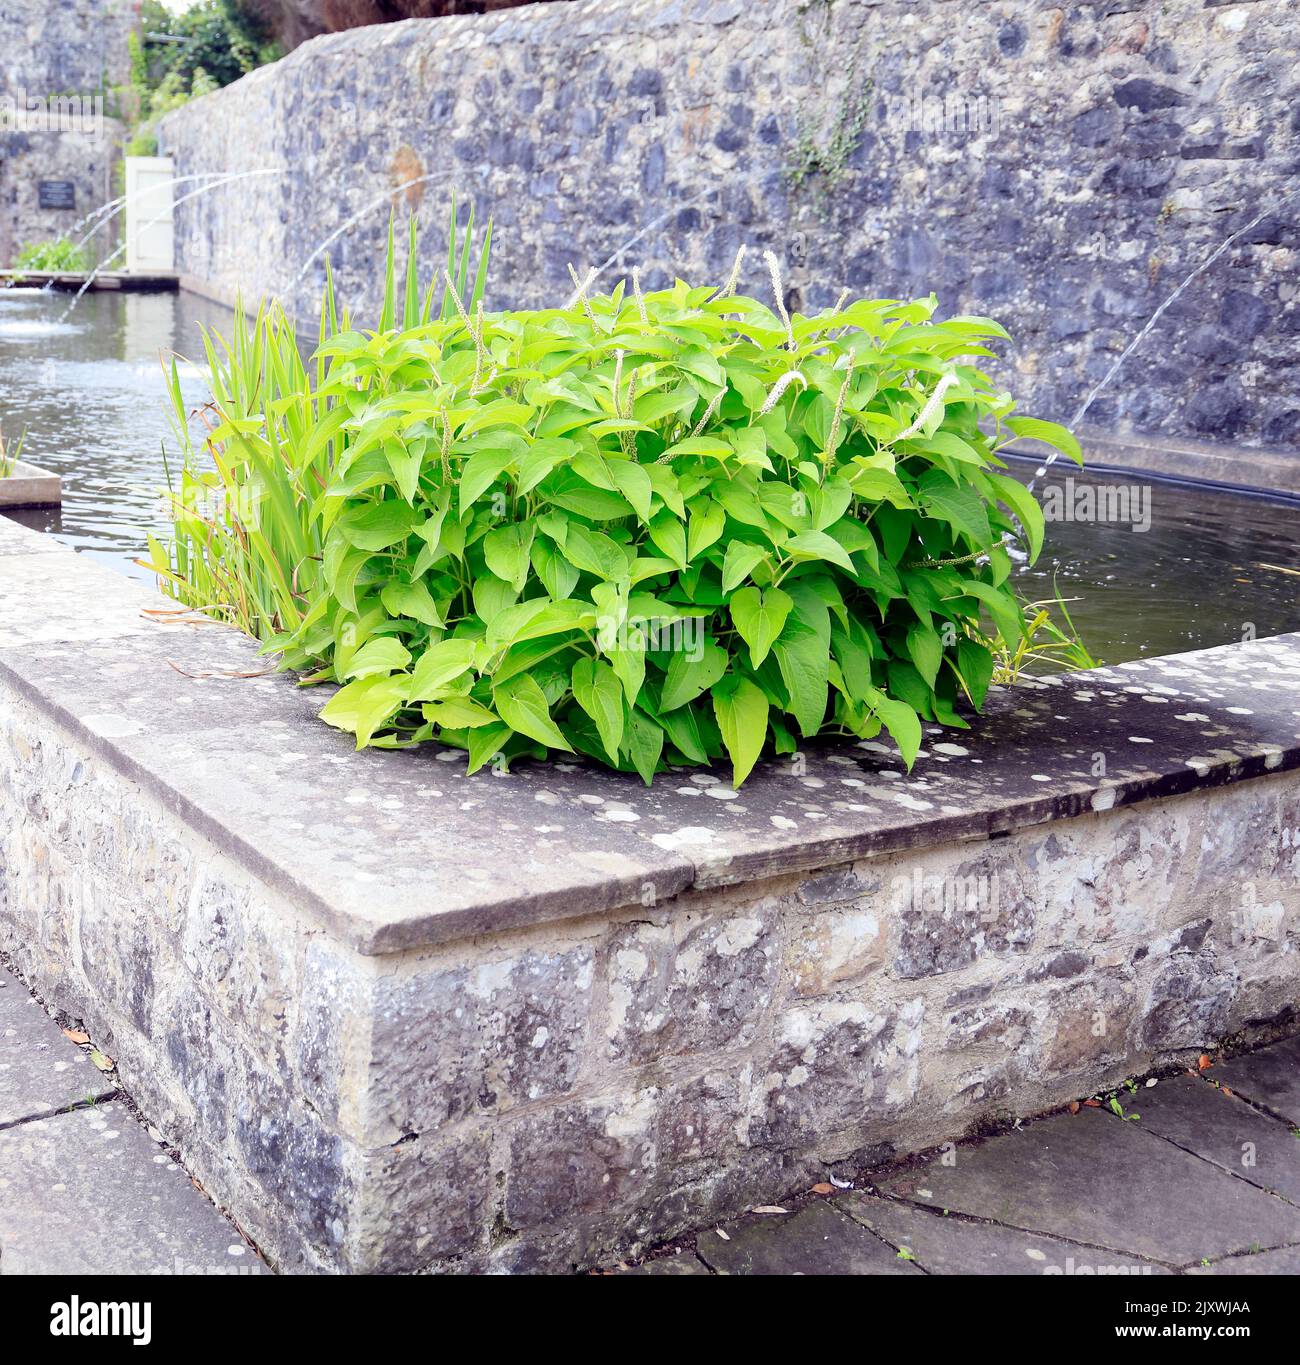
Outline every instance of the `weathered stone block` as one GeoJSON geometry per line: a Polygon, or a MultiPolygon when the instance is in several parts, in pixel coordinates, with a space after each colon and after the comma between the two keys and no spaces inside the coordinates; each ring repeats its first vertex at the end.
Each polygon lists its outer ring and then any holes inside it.
{"type": "Polygon", "coordinates": [[[467,965],[433,965],[375,979],[373,993],[372,1067],[369,1076],[368,1124],[373,1132],[400,1135],[431,1130],[477,1113],[503,1113],[518,1105],[557,1099],[571,1092],[583,1060],[588,1027],[594,964],[590,945],[548,951],[524,950],[514,955],[467,965]]]}
{"type": "Polygon", "coordinates": [[[731,916],[672,915],[662,924],[635,924],[615,934],[608,952],[607,965],[609,1009],[608,1048],[611,1057],[641,1062],[658,1055],[683,1055],[748,1043],[770,1001],[780,962],[771,931],[774,908],[761,903],[731,916]]]}
{"type": "Polygon", "coordinates": [[[786,956],[787,969],[792,975],[792,988],[799,996],[815,996],[856,985],[883,966],[889,951],[886,936],[887,913],[877,902],[874,909],[869,899],[860,906],[827,908],[815,914],[801,917],[792,916],[786,956]]]}
{"type": "Polygon", "coordinates": [[[959,847],[931,852],[921,858],[892,861],[890,873],[881,872],[888,891],[888,914],[897,922],[898,944],[891,970],[902,979],[922,978],[955,971],[988,954],[1022,953],[1028,950],[1034,927],[1034,906],[1024,872],[1002,845],[988,845],[975,852],[959,847]]]}
{"type": "Polygon", "coordinates": [[[757,1064],[751,1090],[748,1143],[796,1149],[811,1144],[819,1151],[848,1152],[887,1130],[889,1118],[915,1097],[919,1082],[919,1045],[923,1006],[919,1000],[908,1001],[882,1014],[860,1000],[841,997],[789,1008],[778,1021],[771,1054],[757,1064]]]}
{"type": "Polygon", "coordinates": [[[862,870],[854,867],[838,868],[823,875],[802,881],[796,890],[797,897],[802,905],[817,907],[825,905],[859,901],[864,897],[879,890],[880,882],[869,867],[862,870]]]}
{"type": "Polygon", "coordinates": [[[1038,942],[1072,949],[1135,935],[1162,921],[1175,903],[1186,904],[1186,897],[1179,894],[1180,874],[1187,868],[1191,831],[1185,814],[1164,804],[1139,817],[1123,811],[1108,820],[1087,816],[1071,827],[1054,827],[1027,848],[1025,860],[1035,899],[1038,942]]]}
{"type": "Polygon", "coordinates": [[[1276,790],[1249,787],[1225,792],[1215,819],[1207,821],[1201,832],[1199,856],[1193,880],[1193,891],[1201,897],[1221,895],[1248,880],[1271,880],[1281,872],[1284,860],[1284,829],[1276,790]]]}
{"type": "Polygon", "coordinates": [[[1127,1056],[1131,1050],[1130,1035],[1137,1012],[1132,989],[1132,972],[1121,968],[1111,968],[1096,973],[1086,981],[1058,988],[1047,996],[1042,1007],[1042,1030],[1045,1041],[1042,1068],[1046,1075],[1080,1075],[1092,1068],[1104,1070],[1109,1061],[1127,1056]]]}
{"type": "Polygon", "coordinates": [[[509,1129],[509,1169],[506,1177],[503,1216],[509,1228],[524,1231],[634,1208],[654,1176],[657,1159],[656,1128],[659,1091],[649,1089],[612,1098],[570,1103],[520,1115],[509,1129]]]}
{"type": "Polygon", "coordinates": [[[1166,1050],[1209,1047],[1227,1031],[1240,978],[1233,968],[1222,968],[1213,951],[1173,955],[1161,968],[1142,1007],[1142,1038],[1147,1047],[1166,1050]]]}
{"type": "Polygon", "coordinates": [[[497,1181],[494,1176],[491,1129],[485,1126],[430,1139],[411,1139],[364,1154],[359,1163],[355,1183],[366,1193],[350,1223],[344,1251],[347,1264],[375,1273],[398,1274],[437,1270],[473,1271],[481,1268],[489,1246],[497,1181]],[[394,1228],[404,1229],[402,1238],[393,1237],[394,1228]]]}

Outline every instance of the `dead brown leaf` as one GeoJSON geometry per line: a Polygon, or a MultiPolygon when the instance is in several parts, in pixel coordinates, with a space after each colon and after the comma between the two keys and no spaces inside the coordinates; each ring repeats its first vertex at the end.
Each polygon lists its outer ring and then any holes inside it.
{"type": "Polygon", "coordinates": [[[1077,1114],[1080,1110],[1081,1106],[1078,1101],[1073,1101],[1068,1106],[1069,1112],[1072,1114],[1077,1114]]]}
{"type": "Polygon", "coordinates": [[[783,1215],[789,1213],[785,1207],[770,1205],[754,1206],[750,1211],[752,1214],[776,1215],[783,1215]]]}
{"type": "Polygon", "coordinates": [[[88,1033],[77,1029],[68,1029],[64,1028],[63,1032],[68,1039],[74,1043],[80,1045],[88,1044],[90,1040],[88,1033]]]}
{"type": "Polygon", "coordinates": [[[1197,1063],[1198,1070],[1203,1072],[1208,1069],[1213,1065],[1211,1057],[1207,1054],[1201,1054],[1197,1063]]]}
{"type": "Polygon", "coordinates": [[[829,1195],[834,1193],[834,1186],[828,1182],[819,1182],[811,1187],[811,1192],[821,1195],[829,1195]]]}
{"type": "Polygon", "coordinates": [[[168,666],[178,673],[185,677],[198,680],[219,678],[240,679],[255,678],[272,675],[276,670],[268,669],[252,671],[214,671],[192,672],[182,668],[170,660],[167,660],[168,666]]]}

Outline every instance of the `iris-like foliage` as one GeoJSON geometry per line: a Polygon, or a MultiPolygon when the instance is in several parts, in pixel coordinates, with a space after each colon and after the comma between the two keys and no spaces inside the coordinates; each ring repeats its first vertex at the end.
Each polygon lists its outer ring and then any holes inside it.
{"type": "Polygon", "coordinates": [[[23,445],[26,435],[25,429],[15,441],[7,441],[0,429],[0,479],[10,477],[14,474],[18,460],[20,459],[23,445]]]}
{"type": "Polygon", "coordinates": [[[1078,444],[1062,427],[1020,416],[975,364],[1004,329],[986,318],[932,319],[937,301],[857,300],[812,316],[787,315],[774,262],[772,302],[683,283],[643,295],[637,284],[547,310],[486,313],[468,279],[468,238],[439,314],[420,300],[412,270],[400,303],[391,262],[384,317],[374,333],[337,321],[327,296],[320,346],[307,370],[279,313],[239,320],[231,346],[210,345],[215,411],[206,443],[216,470],[200,473],[200,451],[188,454],[172,546],[154,546],[154,566],[182,600],[242,623],[310,680],[342,683],[320,714],[364,745],[403,746],[434,740],[468,750],[469,768],[574,751],[650,780],[663,768],[729,758],[738,787],[765,749],[786,755],[817,734],[871,738],[886,729],[909,764],[918,752],[922,721],[965,727],[959,708],[982,706],[998,648],[1022,641],[1026,622],[1009,581],[1011,540],[1038,554],[1044,519],[1031,493],[1001,470],[997,448],[1020,436],[1048,441],[1078,459],[1078,444]]]}

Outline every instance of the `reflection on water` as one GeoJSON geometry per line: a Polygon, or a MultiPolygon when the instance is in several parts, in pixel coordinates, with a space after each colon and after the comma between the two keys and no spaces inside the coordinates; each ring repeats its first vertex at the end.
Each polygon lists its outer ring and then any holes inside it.
{"type": "MultiPolygon", "coordinates": [[[[1295,531],[1300,504],[1185,488],[1118,475],[1083,476],[1061,461],[1036,490],[1062,520],[1049,521],[1044,553],[1034,567],[1018,566],[1015,582],[1029,599],[1050,598],[1056,583],[1092,653],[1105,663],[1174,652],[1300,629],[1300,562],[1295,531]],[[1149,530],[1133,530],[1150,514],[1149,530]],[[1117,511],[1128,519],[1105,520],[1117,511]]],[[[143,552],[145,531],[164,529],[157,489],[165,483],[161,444],[172,445],[158,356],[164,349],[200,357],[199,323],[229,330],[230,312],[191,295],[87,294],[66,325],[56,323],[67,299],[35,290],[0,291],[0,421],[7,436],[28,428],[25,452],[33,461],[64,476],[63,512],[24,512],[16,516],[137,577],[149,575],[131,561],[143,552]]],[[[202,370],[182,367],[182,384],[189,403],[206,397],[202,370]]],[[[1015,463],[1012,472],[1027,479],[1034,465],[1015,463]]]]}
{"type": "MultiPolygon", "coordinates": [[[[87,293],[66,322],[58,322],[69,296],[36,289],[0,290],[0,427],[10,440],[27,428],[23,452],[26,459],[63,476],[63,509],[35,509],[10,514],[30,526],[51,531],[72,546],[138,578],[151,576],[132,561],[145,551],[145,531],[163,529],[162,506],[157,490],[166,484],[161,448],[163,440],[174,453],[158,356],[170,350],[201,359],[200,322],[228,331],[229,311],[190,294],[87,293]]],[[[206,395],[204,370],[188,363],[180,368],[186,400],[197,403],[206,395]]]]}

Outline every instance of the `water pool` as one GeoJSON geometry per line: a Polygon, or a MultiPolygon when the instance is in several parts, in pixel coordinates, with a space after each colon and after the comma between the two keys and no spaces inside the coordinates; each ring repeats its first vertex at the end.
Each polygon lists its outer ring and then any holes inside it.
{"type": "MultiPolygon", "coordinates": [[[[1045,550],[1036,565],[1016,568],[1020,591],[1031,600],[1049,598],[1059,589],[1087,646],[1100,661],[1111,663],[1240,641],[1300,629],[1300,502],[1191,487],[1105,472],[1083,475],[1062,460],[1037,483],[1050,511],[1045,550]]],[[[190,294],[88,293],[66,323],[58,323],[69,297],[32,290],[0,291],[0,422],[7,437],[27,428],[26,458],[64,476],[62,511],[28,511],[11,514],[136,578],[150,575],[132,561],[143,552],[145,531],[165,528],[158,490],[166,482],[161,446],[173,447],[159,365],[161,351],[200,357],[199,324],[227,327],[229,310],[190,294]]],[[[191,364],[181,370],[186,399],[199,403],[205,395],[203,370],[191,364]]],[[[1012,472],[1028,479],[1034,465],[1015,463],[1012,472]]]]}
{"type": "Polygon", "coordinates": [[[153,577],[132,561],[144,551],[144,531],[162,529],[163,509],[158,490],[166,484],[161,443],[174,450],[159,357],[171,349],[191,359],[180,367],[185,398],[198,403],[206,396],[205,369],[191,362],[203,356],[199,324],[227,326],[231,312],[192,294],[132,294],[96,291],[83,296],[67,321],[60,321],[72,295],[38,290],[0,289],[0,425],[9,441],[25,429],[24,458],[63,477],[63,507],[9,513],[24,524],[52,532],[76,549],[141,580],[153,577]]]}

